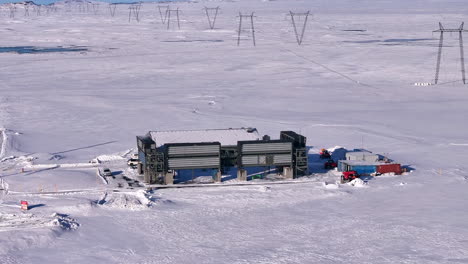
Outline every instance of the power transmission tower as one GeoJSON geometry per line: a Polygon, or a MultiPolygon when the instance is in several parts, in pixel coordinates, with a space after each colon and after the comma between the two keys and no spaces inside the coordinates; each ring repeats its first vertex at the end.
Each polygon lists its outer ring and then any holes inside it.
{"type": "Polygon", "coordinates": [[[179,14],[180,12],[179,8],[178,8],[174,10],[169,9],[165,12],[167,12],[167,27],[168,31],[170,29],[171,13],[176,13],[177,23],[179,31],[180,29],[180,18],[179,14]]]}
{"type": "Polygon", "coordinates": [[[303,40],[307,23],[310,12],[310,11],[305,12],[307,13],[294,13],[291,11],[290,10],[290,14],[292,21],[292,22],[294,29],[295,34],[298,45],[301,45],[303,40]],[[298,32],[295,17],[297,17],[300,19],[301,17],[305,17],[300,34],[298,32]]]}
{"type": "Polygon", "coordinates": [[[208,21],[210,29],[214,29],[217,17],[218,14],[220,9],[219,6],[215,8],[210,8],[206,7],[204,8],[208,21]],[[210,16],[210,12],[212,15],[214,11],[214,17],[210,16]]]}
{"type": "Polygon", "coordinates": [[[141,4],[139,3],[135,4],[131,4],[129,7],[129,23],[131,20],[132,14],[135,18],[138,23],[140,21],[139,17],[139,13],[141,8],[141,4]]]}
{"type": "Polygon", "coordinates": [[[14,5],[9,6],[9,18],[14,18],[16,13],[17,8],[16,5],[12,4],[14,5]]]}
{"type": "Polygon", "coordinates": [[[158,6],[158,10],[160,15],[160,17],[162,24],[165,24],[167,20],[168,12],[169,8],[170,9],[169,5],[165,5],[167,6],[158,6]],[[164,17],[163,14],[163,12],[164,13],[164,17]],[[164,9],[164,12],[163,11],[164,9]]]}
{"type": "Polygon", "coordinates": [[[36,13],[37,16],[40,16],[41,14],[41,6],[39,5],[35,6],[33,8],[36,13]]]}
{"type": "Polygon", "coordinates": [[[24,15],[25,17],[29,17],[30,15],[29,11],[30,5],[31,4],[25,4],[24,7],[24,15]]]}
{"type": "Polygon", "coordinates": [[[464,30],[464,22],[462,22],[459,28],[455,29],[445,29],[442,24],[443,23],[439,22],[439,29],[432,32],[440,32],[440,35],[438,52],[436,68],[435,80],[435,84],[437,84],[438,83],[442,53],[443,42],[444,38],[444,33],[447,32],[458,32],[459,34],[460,59],[461,67],[462,78],[463,84],[466,84],[465,70],[464,55],[463,34],[463,32],[467,32],[468,30],[464,30]]]}
{"type": "Polygon", "coordinates": [[[115,3],[110,3],[112,4],[108,4],[110,5],[108,6],[111,17],[114,17],[115,16],[115,12],[117,4],[115,3]]]}
{"type": "Polygon", "coordinates": [[[252,35],[253,45],[256,46],[255,32],[254,25],[254,12],[253,12],[249,15],[244,15],[241,13],[239,13],[239,24],[238,37],[237,44],[239,47],[241,38],[242,24],[243,18],[250,19],[250,23],[252,35]]]}
{"type": "Polygon", "coordinates": [[[84,4],[82,3],[78,3],[78,12],[80,13],[84,13],[85,11],[84,4]]]}
{"type": "Polygon", "coordinates": [[[92,6],[93,11],[95,15],[97,15],[99,11],[99,8],[100,4],[98,3],[93,3],[92,6]]]}
{"type": "Polygon", "coordinates": [[[49,14],[57,11],[56,7],[57,8],[54,4],[50,4],[46,6],[46,14],[49,15],[49,14]]]}

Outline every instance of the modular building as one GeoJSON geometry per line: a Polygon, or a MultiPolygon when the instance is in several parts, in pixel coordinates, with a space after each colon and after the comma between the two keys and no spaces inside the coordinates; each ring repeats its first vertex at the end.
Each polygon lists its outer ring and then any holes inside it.
{"type": "Polygon", "coordinates": [[[379,161],[380,157],[378,154],[374,154],[368,151],[362,150],[354,150],[356,151],[351,151],[346,153],[345,156],[346,160],[351,161],[358,161],[375,162],[379,161]]]}
{"type": "Polygon", "coordinates": [[[292,131],[282,131],[278,140],[271,140],[268,135],[261,138],[256,128],[231,128],[229,129],[187,130],[177,131],[150,131],[144,136],[137,136],[138,151],[141,164],[139,170],[143,174],[145,183],[153,183],[172,184],[174,176],[176,170],[213,169],[217,171],[214,181],[220,181],[222,172],[227,168],[238,167],[238,178],[246,180],[246,172],[243,168],[250,167],[273,166],[281,170],[285,168],[291,177],[307,174],[306,138],[292,131]]]}
{"type": "Polygon", "coordinates": [[[368,175],[376,173],[380,174],[389,173],[401,174],[402,170],[401,169],[401,165],[397,163],[373,162],[362,161],[358,161],[340,160],[338,163],[338,170],[342,172],[347,171],[356,171],[357,174],[362,175],[368,175]]]}

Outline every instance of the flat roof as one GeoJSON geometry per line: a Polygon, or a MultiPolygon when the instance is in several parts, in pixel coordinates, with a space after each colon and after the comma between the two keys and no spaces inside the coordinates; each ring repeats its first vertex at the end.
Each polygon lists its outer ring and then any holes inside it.
{"type": "Polygon", "coordinates": [[[351,152],[346,152],[346,155],[349,156],[378,156],[378,154],[376,154],[366,151],[349,151],[351,152]]]}
{"type": "Polygon", "coordinates": [[[371,166],[388,165],[399,164],[401,163],[393,162],[388,163],[381,161],[380,163],[379,161],[375,162],[364,161],[346,160],[342,160],[338,161],[349,165],[358,165],[371,166]]]}
{"type": "Polygon", "coordinates": [[[227,129],[215,129],[193,130],[182,130],[160,131],[150,131],[149,133],[151,137],[156,143],[157,147],[172,143],[195,143],[218,142],[223,146],[236,145],[238,141],[255,140],[259,140],[261,138],[256,128],[231,128],[227,129]]]}

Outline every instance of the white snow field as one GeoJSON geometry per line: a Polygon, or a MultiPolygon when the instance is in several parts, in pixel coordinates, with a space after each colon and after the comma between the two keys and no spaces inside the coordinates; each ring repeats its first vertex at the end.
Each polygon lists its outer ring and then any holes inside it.
{"type": "Polygon", "coordinates": [[[128,18],[128,5],[118,5],[115,16],[110,16],[106,4],[101,3],[98,13],[80,11],[78,3],[58,3],[58,12],[25,15],[19,5],[13,19],[7,5],[1,5],[0,26],[0,263],[365,263],[468,263],[468,118],[468,85],[462,85],[457,34],[445,34],[439,85],[426,85],[434,82],[438,43],[438,21],[448,28],[457,28],[462,21],[468,22],[466,0],[393,0],[296,0],[244,0],[218,1],[172,2],[171,8],[181,8],[181,30],[172,19],[170,31],[161,22],[156,3],[142,3],[140,22],[128,18]],[[225,128],[230,127],[256,127],[260,133],[278,137],[281,130],[293,130],[306,136],[311,150],[311,175],[286,184],[270,184],[258,179],[249,185],[158,189],[149,193],[135,180],[135,172],[125,166],[135,147],[135,136],[154,130],[225,128]],[[412,171],[403,175],[368,178],[367,183],[337,184],[339,173],[322,171],[316,157],[319,149],[336,146],[367,149],[385,155],[410,167],[412,171]],[[286,14],[290,12],[312,12],[302,46],[297,45],[290,19],[286,14]],[[243,31],[241,43],[237,46],[238,11],[244,14],[255,12],[256,48],[247,30],[243,31]],[[215,29],[210,30],[202,8],[221,7],[215,29]],[[30,210],[22,213],[19,208],[21,199],[29,202],[30,210]],[[110,168],[116,178],[100,176],[104,167],[110,168]],[[62,48],[79,49],[70,52],[62,48]]]}

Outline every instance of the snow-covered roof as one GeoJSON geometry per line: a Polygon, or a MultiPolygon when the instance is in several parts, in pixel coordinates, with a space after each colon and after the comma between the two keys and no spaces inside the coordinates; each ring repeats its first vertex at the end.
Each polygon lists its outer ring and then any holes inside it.
{"type": "Polygon", "coordinates": [[[156,143],[157,147],[170,143],[193,143],[214,142],[218,142],[222,145],[237,145],[237,141],[252,140],[258,140],[261,138],[258,132],[255,128],[231,128],[227,129],[217,129],[195,130],[186,130],[164,131],[150,131],[149,133],[151,137],[156,143]]]}
{"type": "Polygon", "coordinates": [[[401,163],[393,162],[375,161],[371,161],[353,160],[341,160],[338,162],[341,162],[350,165],[359,166],[357,165],[368,166],[373,166],[386,165],[390,165],[399,164],[401,163]]]}

